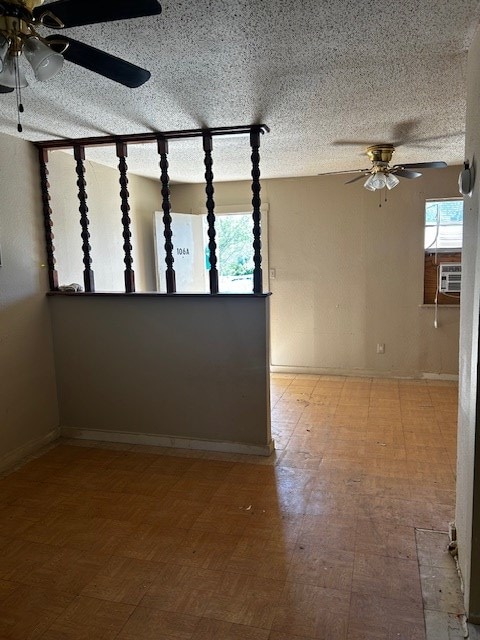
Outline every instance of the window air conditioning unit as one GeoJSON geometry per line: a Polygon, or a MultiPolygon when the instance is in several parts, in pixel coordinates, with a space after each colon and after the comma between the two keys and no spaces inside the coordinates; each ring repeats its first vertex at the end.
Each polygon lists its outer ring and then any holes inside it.
{"type": "Polygon", "coordinates": [[[460,293],[461,289],[461,263],[444,263],[439,265],[439,293],[460,293]]]}

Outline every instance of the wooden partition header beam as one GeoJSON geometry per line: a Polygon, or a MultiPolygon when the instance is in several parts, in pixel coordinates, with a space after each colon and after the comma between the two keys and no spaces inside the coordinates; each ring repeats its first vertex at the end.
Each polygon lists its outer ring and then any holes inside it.
{"type": "Polygon", "coordinates": [[[47,141],[34,142],[35,146],[40,149],[48,150],[61,149],[69,149],[76,146],[89,147],[116,145],[120,142],[127,144],[140,144],[150,142],[156,142],[161,139],[168,140],[201,137],[207,134],[211,136],[240,135],[250,135],[253,130],[263,133],[268,133],[270,130],[268,126],[264,124],[256,125],[244,125],[240,126],[182,130],[178,131],[158,132],[149,132],[136,134],[114,135],[103,136],[72,139],[59,139],[47,141]]]}

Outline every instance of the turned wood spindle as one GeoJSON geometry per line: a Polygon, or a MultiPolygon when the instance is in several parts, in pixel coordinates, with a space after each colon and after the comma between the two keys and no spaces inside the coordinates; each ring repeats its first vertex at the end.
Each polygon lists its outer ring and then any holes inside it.
{"type": "Polygon", "coordinates": [[[263,289],[261,262],[262,264],[261,249],[261,202],[260,193],[261,189],[260,180],[260,157],[259,152],[261,131],[260,127],[253,127],[250,132],[250,143],[252,151],[251,157],[252,165],[252,169],[251,173],[252,179],[252,200],[253,212],[252,216],[253,220],[253,244],[254,254],[253,293],[262,293],[263,289]]]}
{"type": "Polygon", "coordinates": [[[85,150],[83,146],[77,145],[74,148],[74,157],[76,161],[76,167],[79,205],[82,245],[84,269],[83,273],[85,292],[95,292],[94,277],[94,273],[91,267],[92,260],[90,255],[91,247],[89,243],[90,235],[88,228],[89,224],[88,214],[86,186],[84,160],[85,162],[85,150]]]}
{"type": "Polygon", "coordinates": [[[216,246],[215,216],[214,212],[215,204],[213,197],[214,193],[212,165],[213,166],[212,154],[213,142],[211,133],[203,133],[203,139],[205,174],[206,187],[205,189],[207,197],[206,201],[208,230],[209,244],[208,242],[210,268],[209,272],[210,288],[210,293],[215,294],[219,292],[216,246]]]}
{"type": "Polygon", "coordinates": [[[171,226],[172,222],[171,211],[169,182],[168,167],[169,167],[168,158],[168,141],[163,138],[158,138],[158,152],[160,157],[162,205],[165,243],[164,246],[165,250],[166,276],[166,285],[167,293],[176,293],[176,282],[175,271],[173,267],[174,260],[173,253],[172,230],[171,226]]]}
{"type": "Polygon", "coordinates": [[[129,215],[130,209],[128,198],[129,198],[127,170],[128,170],[126,161],[127,155],[127,144],[123,142],[116,142],[116,152],[119,159],[119,163],[118,167],[120,175],[119,181],[120,185],[120,191],[123,232],[123,242],[125,270],[124,273],[125,289],[126,293],[130,293],[135,292],[135,275],[132,266],[133,262],[130,224],[131,226],[131,220],[129,215]]]}
{"type": "Polygon", "coordinates": [[[58,290],[58,274],[55,268],[56,261],[54,255],[55,247],[53,243],[54,238],[53,227],[53,222],[51,217],[52,213],[50,205],[49,183],[48,178],[49,173],[47,165],[48,161],[48,149],[39,149],[39,158],[42,204],[47,260],[49,287],[51,291],[58,290]]]}

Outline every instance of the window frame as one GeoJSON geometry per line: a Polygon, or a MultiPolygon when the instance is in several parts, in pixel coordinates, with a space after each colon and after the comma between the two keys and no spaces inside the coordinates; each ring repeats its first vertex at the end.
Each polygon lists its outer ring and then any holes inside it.
{"type": "MultiPolygon", "coordinates": [[[[464,202],[462,197],[452,197],[448,198],[426,198],[423,213],[423,222],[424,236],[423,240],[424,262],[424,272],[423,305],[450,305],[459,306],[461,294],[440,293],[438,287],[439,268],[441,264],[450,263],[461,263],[462,259],[463,239],[463,206],[462,209],[462,247],[439,247],[432,244],[425,248],[426,233],[427,227],[431,227],[435,225],[427,225],[427,207],[428,203],[444,202],[464,202]]],[[[441,226],[455,226],[453,225],[442,225],[437,222],[437,229],[441,226]]],[[[438,232],[436,239],[438,241],[438,232]]]]}

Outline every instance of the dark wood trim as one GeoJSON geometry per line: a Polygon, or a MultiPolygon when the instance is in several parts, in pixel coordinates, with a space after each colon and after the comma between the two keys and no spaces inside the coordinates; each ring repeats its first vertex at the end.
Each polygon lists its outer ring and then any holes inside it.
{"type": "MultiPolygon", "coordinates": [[[[38,148],[53,149],[63,149],[72,148],[78,145],[85,147],[111,145],[115,145],[119,142],[123,142],[129,144],[140,144],[148,142],[155,142],[161,139],[179,139],[186,138],[201,137],[206,133],[212,136],[231,135],[249,135],[252,129],[252,125],[240,125],[240,126],[197,129],[161,132],[148,132],[137,134],[129,134],[88,137],[76,139],[61,139],[33,142],[38,148]]],[[[254,128],[262,133],[268,133],[270,130],[268,126],[264,124],[253,125],[254,128]]]]}
{"type": "Polygon", "coordinates": [[[83,274],[84,278],[84,286],[86,292],[95,292],[94,277],[94,273],[91,267],[92,260],[91,257],[91,247],[89,243],[90,235],[88,228],[89,225],[87,199],[84,161],[85,161],[85,148],[79,144],[74,147],[74,157],[76,161],[76,167],[79,205],[80,219],[83,256],[84,270],[83,274]]]}
{"type": "Polygon", "coordinates": [[[169,182],[168,167],[169,167],[168,158],[168,141],[165,139],[158,139],[158,152],[160,156],[161,181],[162,187],[161,191],[162,195],[162,203],[165,245],[165,253],[166,273],[165,271],[167,293],[176,293],[176,280],[175,271],[173,267],[174,261],[173,253],[172,230],[171,226],[172,222],[171,211],[169,182]]]}
{"type": "Polygon", "coordinates": [[[133,263],[130,226],[131,220],[129,215],[130,209],[129,203],[128,178],[127,174],[128,168],[126,160],[128,154],[127,145],[122,142],[117,142],[116,147],[116,152],[119,159],[119,163],[118,167],[120,175],[119,181],[120,185],[120,191],[123,231],[122,233],[124,241],[123,245],[125,269],[124,273],[125,289],[126,293],[130,293],[135,292],[135,275],[132,266],[133,263]]]}
{"type": "Polygon", "coordinates": [[[50,205],[49,183],[48,178],[49,173],[47,164],[48,162],[48,150],[44,149],[39,149],[39,159],[42,203],[47,260],[49,287],[52,292],[58,289],[58,274],[55,268],[55,259],[54,255],[55,247],[53,243],[54,238],[53,227],[53,222],[51,217],[52,213],[50,205]]]}
{"type": "Polygon", "coordinates": [[[206,133],[203,136],[204,161],[205,169],[205,177],[206,185],[205,190],[207,197],[206,201],[209,243],[208,241],[210,270],[209,269],[210,294],[217,294],[219,290],[217,263],[217,257],[216,253],[217,247],[216,243],[215,216],[214,210],[215,206],[214,197],[213,172],[212,168],[213,164],[212,154],[213,144],[212,136],[206,133]]]}
{"type": "Polygon", "coordinates": [[[255,127],[251,129],[250,138],[250,143],[252,150],[251,158],[252,164],[252,185],[253,227],[254,270],[253,277],[253,289],[254,293],[262,293],[263,289],[263,278],[261,265],[262,261],[261,252],[261,202],[260,193],[261,189],[260,180],[260,157],[259,153],[260,143],[260,129],[255,127]]]}
{"type": "Polygon", "coordinates": [[[220,293],[213,297],[208,293],[175,293],[145,292],[134,292],[130,294],[119,292],[77,292],[53,291],[47,292],[46,296],[57,296],[78,297],[82,298],[89,297],[100,297],[135,298],[163,298],[167,297],[174,298],[201,298],[210,299],[215,298],[219,299],[224,298],[242,298],[246,299],[265,298],[272,296],[270,292],[259,294],[231,293],[220,293]]]}

